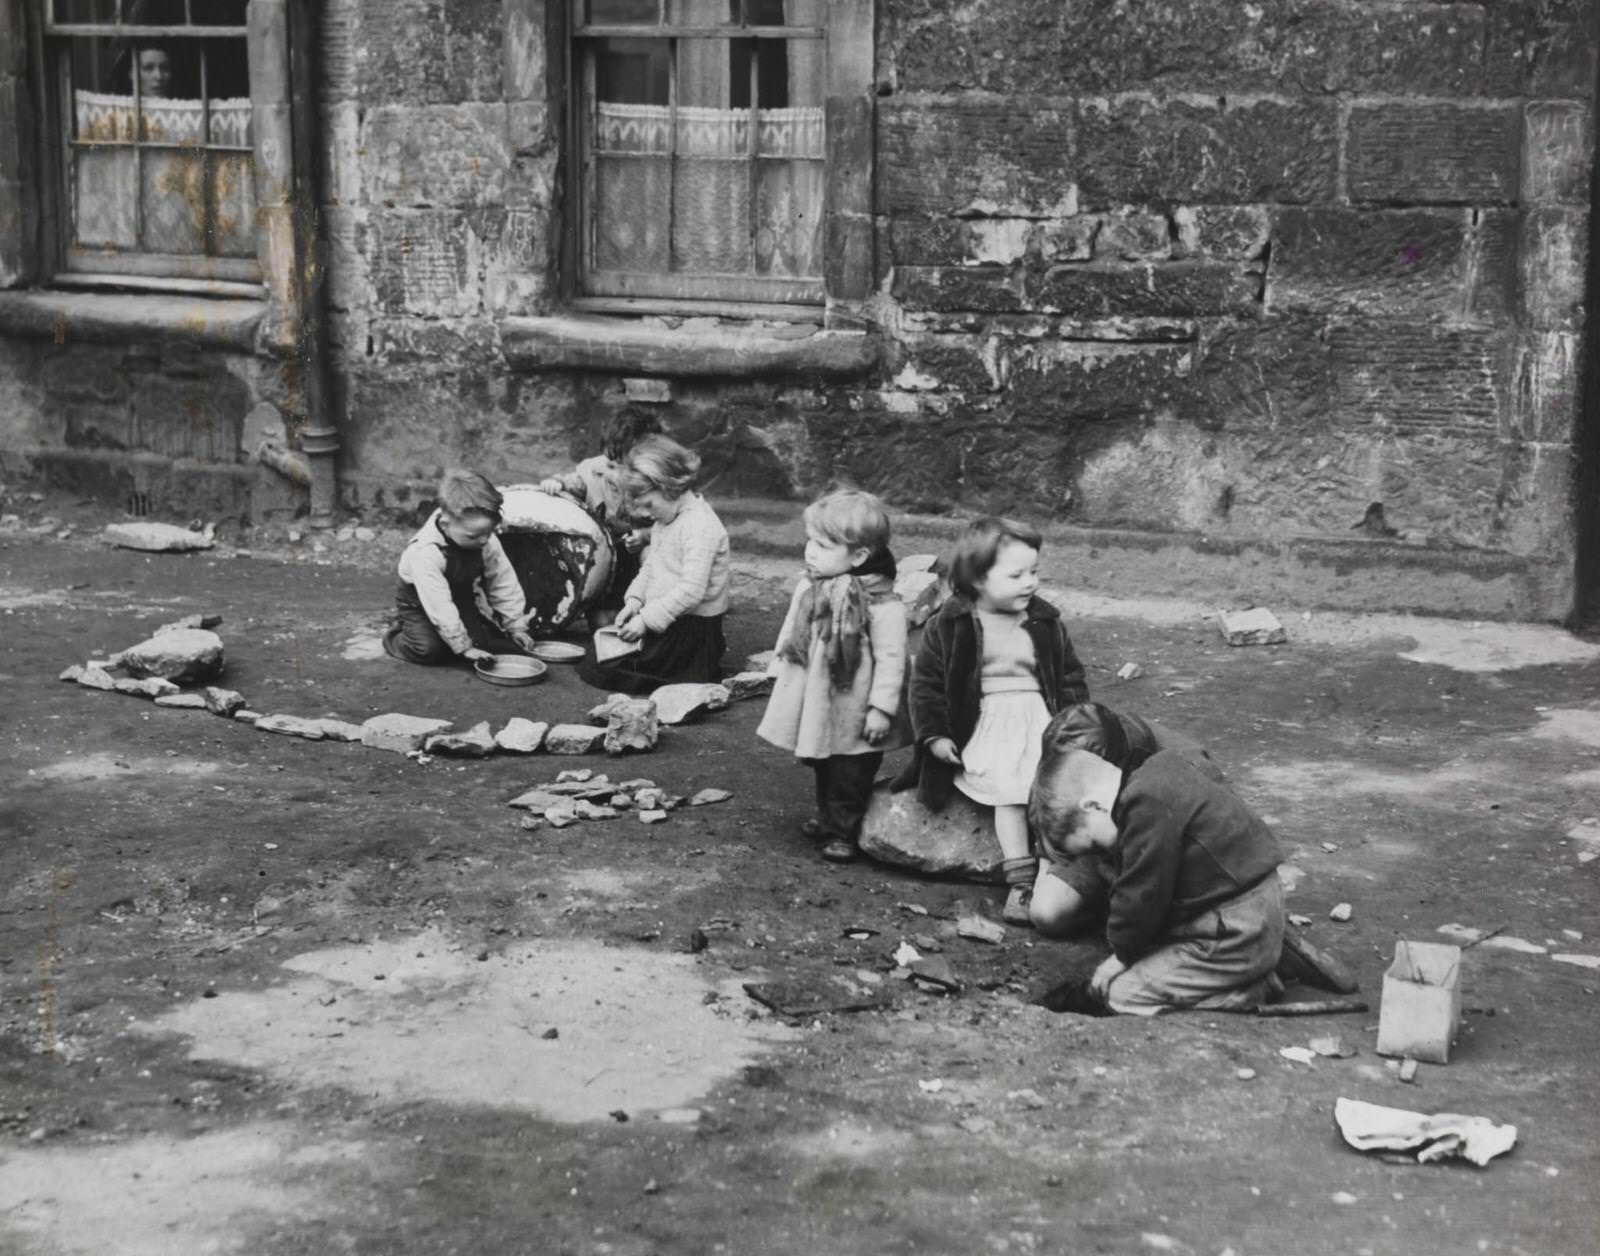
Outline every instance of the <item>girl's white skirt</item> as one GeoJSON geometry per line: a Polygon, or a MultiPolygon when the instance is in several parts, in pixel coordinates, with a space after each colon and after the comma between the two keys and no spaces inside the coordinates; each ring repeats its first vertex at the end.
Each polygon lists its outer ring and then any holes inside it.
{"type": "Polygon", "coordinates": [[[991,806],[1026,804],[1041,754],[1042,735],[1051,717],[1040,692],[1014,691],[984,695],[974,735],[960,750],[963,764],[955,779],[956,788],[976,802],[991,806]]]}

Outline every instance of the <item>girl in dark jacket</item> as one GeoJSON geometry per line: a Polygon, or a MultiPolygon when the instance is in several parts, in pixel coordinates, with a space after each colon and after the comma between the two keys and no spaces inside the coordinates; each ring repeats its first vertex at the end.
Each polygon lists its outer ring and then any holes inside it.
{"type": "Polygon", "coordinates": [[[950,560],[952,594],[927,626],[913,668],[910,705],[917,746],[912,767],[922,804],[941,811],[957,789],[977,803],[993,807],[1008,894],[1002,916],[1010,923],[1029,924],[1028,905],[1039,864],[1030,851],[1026,806],[1047,722],[1063,706],[1089,700],[1083,670],[1056,608],[1036,596],[1041,535],[1025,523],[991,517],[975,521],[959,539],[950,560]]]}

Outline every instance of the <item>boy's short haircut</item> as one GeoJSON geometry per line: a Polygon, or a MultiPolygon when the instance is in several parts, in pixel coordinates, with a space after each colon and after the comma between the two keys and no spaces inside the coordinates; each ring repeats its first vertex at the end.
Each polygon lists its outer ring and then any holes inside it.
{"type": "Polygon", "coordinates": [[[843,545],[848,549],[865,548],[871,553],[877,553],[887,548],[891,533],[890,520],[880,500],[874,495],[860,490],[842,488],[829,491],[808,506],[803,517],[807,529],[832,542],[843,545]]]}
{"type": "Polygon", "coordinates": [[[467,469],[455,468],[444,472],[438,487],[438,506],[447,515],[458,516],[470,513],[477,513],[490,517],[498,524],[502,516],[503,498],[498,489],[482,474],[467,469]]]}
{"type": "Polygon", "coordinates": [[[626,460],[623,481],[628,493],[636,495],[656,489],[669,498],[679,497],[691,487],[700,469],[700,459],[698,455],[667,437],[658,434],[645,436],[631,449],[626,460]]]}
{"type": "Polygon", "coordinates": [[[949,560],[949,577],[952,588],[969,600],[977,597],[977,584],[995,563],[1000,546],[1007,541],[1019,542],[1037,551],[1042,547],[1042,535],[1037,529],[1022,521],[989,515],[973,521],[956,541],[949,560]]]}
{"type": "Polygon", "coordinates": [[[607,418],[602,433],[602,453],[614,462],[621,462],[642,438],[664,432],[660,417],[653,410],[639,405],[628,405],[607,418]]]}

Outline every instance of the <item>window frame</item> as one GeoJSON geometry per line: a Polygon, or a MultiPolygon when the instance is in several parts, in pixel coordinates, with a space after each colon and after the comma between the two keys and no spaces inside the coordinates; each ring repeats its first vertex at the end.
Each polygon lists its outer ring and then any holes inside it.
{"type": "MultiPolygon", "coordinates": [[[[182,39],[238,39],[251,73],[252,144],[248,148],[208,142],[202,145],[164,144],[144,141],[107,147],[133,147],[142,173],[144,149],[196,148],[206,152],[241,152],[251,156],[252,176],[259,194],[263,136],[255,80],[259,58],[249,13],[257,0],[249,0],[245,26],[216,26],[122,23],[119,4],[116,23],[57,22],[54,0],[38,0],[38,20],[33,24],[39,112],[40,191],[46,225],[46,282],[58,287],[128,287],[154,291],[195,292],[221,296],[261,296],[265,290],[259,198],[250,231],[257,256],[218,256],[76,245],[73,240],[73,106],[70,41],[75,38],[182,39]]],[[[206,158],[208,188],[213,181],[212,160],[206,158]]],[[[143,220],[143,181],[141,173],[139,221],[143,220]]],[[[134,73],[134,100],[141,97],[134,73]]]]}
{"type": "Polygon", "coordinates": [[[586,313],[703,315],[772,321],[857,322],[844,309],[865,300],[874,285],[871,212],[873,15],[872,0],[822,0],[822,22],[805,27],[731,26],[708,27],[666,22],[668,0],[662,0],[661,22],[651,27],[584,22],[585,0],[568,0],[551,8],[559,12],[560,86],[556,95],[564,114],[561,206],[569,229],[560,232],[560,293],[563,306],[586,313]],[[594,105],[593,83],[586,79],[582,41],[609,38],[640,38],[646,31],[649,38],[712,37],[725,39],[802,38],[819,40],[823,45],[824,119],[821,276],[815,279],[777,281],[810,289],[804,301],[773,300],[759,295],[760,285],[741,282],[761,277],[676,275],[659,271],[661,291],[636,295],[610,295],[588,291],[590,242],[594,232],[591,135],[584,118],[594,105]]]}

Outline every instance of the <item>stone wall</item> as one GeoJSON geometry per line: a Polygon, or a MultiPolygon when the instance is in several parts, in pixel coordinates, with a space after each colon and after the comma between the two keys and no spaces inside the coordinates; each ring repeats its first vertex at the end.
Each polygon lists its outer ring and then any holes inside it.
{"type": "MultiPolygon", "coordinates": [[[[1595,66],[1592,0],[1256,0],[877,0],[873,285],[861,314],[880,343],[879,366],[858,376],[668,374],[669,427],[704,451],[713,494],[799,496],[847,475],[912,511],[1007,509],[1044,521],[1247,542],[1394,543],[1510,557],[1540,571],[1541,595],[1514,611],[1559,617],[1572,600],[1574,428],[1582,347],[1595,66]],[[1380,501],[1385,523],[1353,531],[1380,501]]],[[[559,29],[545,0],[327,0],[322,6],[325,229],[345,503],[359,512],[403,505],[445,464],[470,462],[503,479],[530,479],[593,449],[602,417],[625,400],[629,371],[507,361],[507,320],[561,314],[558,274],[563,238],[559,29]]],[[[64,398],[18,410],[0,445],[67,433],[64,398]]],[[[35,345],[29,397],[49,396],[54,346],[35,345]]],[[[153,446],[174,451],[194,438],[178,411],[153,446]]],[[[225,372],[251,384],[240,413],[273,391],[234,363],[225,372]]],[[[22,73],[16,58],[0,57],[0,92],[22,73]]],[[[16,269],[0,229],[0,285],[16,269]]],[[[0,150],[0,207],[15,163],[0,150]]]]}

